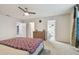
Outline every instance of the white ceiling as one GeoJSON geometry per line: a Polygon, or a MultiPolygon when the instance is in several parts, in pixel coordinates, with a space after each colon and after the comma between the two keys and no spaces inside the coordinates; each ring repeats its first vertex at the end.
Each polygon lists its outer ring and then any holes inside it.
{"type": "Polygon", "coordinates": [[[42,17],[53,16],[66,13],[69,13],[71,8],[75,5],[71,4],[19,4],[21,5],[17,4],[12,5],[14,4],[10,5],[12,4],[5,5],[7,4],[2,4],[4,5],[0,5],[0,14],[4,15],[8,15],[12,17],[14,17],[20,19],[26,19],[33,18],[42,17]],[[21,6],[23,9],[24,7],[28,8],[29,11],[37,12],[36,13],[35,15],[24,16],[23,14],[24,12],[19,9],[18,10],[18,6],[21,6]]]}

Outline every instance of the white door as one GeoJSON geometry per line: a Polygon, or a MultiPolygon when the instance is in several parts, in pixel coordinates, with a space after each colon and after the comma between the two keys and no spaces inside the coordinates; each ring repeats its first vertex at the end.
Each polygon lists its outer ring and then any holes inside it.
{"type": "Polygon", "coordinates": [[[50,42],[55,41],[55,34],[56,24],[56,20],[49,20],[47,23],[47,38],[50,42]]]}
{"type": "Polygon", "coordinates": [[[26,37],[26,23],[22,23],[18,22],[16,26],[17,26],[17,37],[26,37]]]}

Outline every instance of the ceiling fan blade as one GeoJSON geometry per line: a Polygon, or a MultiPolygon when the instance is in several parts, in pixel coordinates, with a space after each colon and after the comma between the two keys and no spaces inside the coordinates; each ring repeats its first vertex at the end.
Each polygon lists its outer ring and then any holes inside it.
{"type": "Polygon", "coordinates": [[[25,8],[26,10],[28,9],[26,8],[25,8]]]}
{"type": "Polygon", "coordinates": [[[24,12],[26,13],[26,12],[30,14],[37,14],[34,12],[29,12],[27,8],[24,9],[19,6],[18,8],[24,12]]]}
{"type": "Polygon", "coordinates": [[[27,12],[30,14],[37,14],[34,12],[27,12]]]}
{"type": "Polygon", "coordinates": [[[24,12],[26,12],[23,8],[19,7],[18,8],[24,12]]]}

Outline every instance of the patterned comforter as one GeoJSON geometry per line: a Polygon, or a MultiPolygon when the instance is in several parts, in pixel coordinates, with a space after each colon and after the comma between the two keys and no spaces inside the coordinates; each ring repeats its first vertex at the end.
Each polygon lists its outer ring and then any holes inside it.
{"type": "Polygon", "coordinates": [[[14,48],[23,50],[27,51],[32,54],[37,48],[43,40],[41,39],[33,38],[29,38],[19,37],[15,37],[17,38],[13,38],[5,40],[0,41],[0,44],[6,45],[14,48]]]}

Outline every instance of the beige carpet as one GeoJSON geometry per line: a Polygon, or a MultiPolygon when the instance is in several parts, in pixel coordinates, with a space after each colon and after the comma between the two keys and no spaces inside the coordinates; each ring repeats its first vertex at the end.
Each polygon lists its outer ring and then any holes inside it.
{"type": "Polygon", "coordinates": [[[54,41],[51,43],[47,41],[45,41],[44,44],[44,49],[42,53],[42,55],[79,55],[79,49],[77,49],[68,44],[63,43],[55,41],[54,41]]]}

